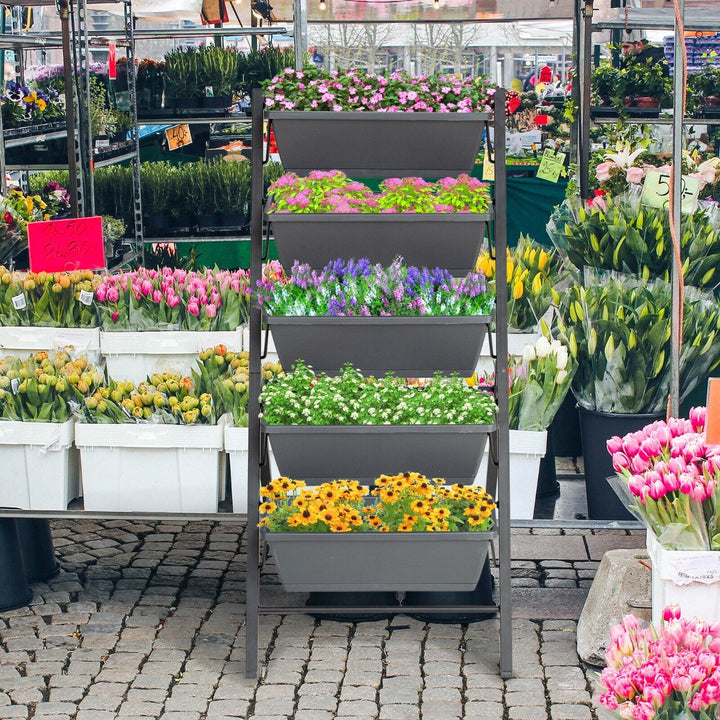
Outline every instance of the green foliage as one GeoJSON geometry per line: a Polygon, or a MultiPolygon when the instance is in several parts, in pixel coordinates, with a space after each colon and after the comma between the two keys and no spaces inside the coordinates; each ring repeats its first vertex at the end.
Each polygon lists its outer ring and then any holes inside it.
{"type": "Polygon", "coordinates": [[[261,87],[263,82],[271,79],[282,72],[285,68],[294,67],[295,57],[293,48],[281,48],[274,46],[268,46],[259,50],[255,50],[240,56],[239,69],[239,88],[241,93],[249,97],[253,89],[261,87]]]}
{"type": "Polygon", "coordinates": [[[240,56],[235,50],[223,48],[215,45],[200,48],[199,65],[199,80],[202,90],[207,86],[212,87],[215,97],[231,95],[238,87],[238,77],[240,62],[240,56]]]}
{"type": "Polygon", "coordinates": [[[199,98],[203,95],[203,91],[200,79],[200,52],[196,47],[174,49],[165,56],[165,64],[164,79],[166,103],[185,98],[199,98]]]}

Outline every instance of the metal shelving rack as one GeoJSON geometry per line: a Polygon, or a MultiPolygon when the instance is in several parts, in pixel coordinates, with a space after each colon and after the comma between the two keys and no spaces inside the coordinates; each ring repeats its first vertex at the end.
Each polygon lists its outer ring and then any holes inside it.
{"type": "MultiPolygon", "coordinates": [[[[6,141],[0,120],[0,172],[2,176],[2,189],[6,191],[5,174],[6,169],[17,169],[22,171],[64,169],[69,167],[71,172],[76,171],[77,195],[77,212],[79,216],[93,215],[95,211],[93,172],[97,168],[128,160],[133,160],[133,251],[122,260],[123,264],[135,258],[144,256],[140,174],[139,137],[137,119],[134,25],[132,14],[132,0],[111,0],[122,3],[124,24],[121,44],[126,50],[128,62],[128,84],[133,115],[133,123],[131,131],[131,151],[115,157],[95,161],[92,144],[89,91],[90,85],[89,58],[90,40],[87,28],[87,6],[92,0],[75,0],[72,8],[77,20],[77,41],[72,48],[72,64],[81,69],[80,79],[81,83],[80,93],[74,93],[74,106],[81,111],[73,113],[74,127],[72,132],[67,131],[40,135],[29,135],[6,141]],[[16,165],[7,165],[5,161],[5,149],[58,137],[65,137],[74,144],[74,164],[16,165]]],[[[21,59],[20,66],[22,71],[22,50],[32,48],[61,47],[58,37],[29,34],[0,36],[0,48],[13,49],[21,59]]],[[[54,6],[55,2],[31,0],[15,0],[13,6],[54,6]]]]}
{"type": "MultiPolygon", "coordinates": [[[[259,632],[259,615],[264,614],[307,614],[306,606],[275,606],[261,604],[260,575],[262,554],[260,544],[258,499],[260,486],[269,477],[269,462],[261,463],[261,448],[267,439],[261,437],[259,396],[261,387],[261,311],[256,302],[254,291],[250,305],[250,365],[248,459],[248,520],[247,529],[248,557],[246,591],[246,677],[257,676],[259,632]]],[[[500,673],[504,679],[512,676],[511,564],[509,486],[509,451],[508,386],[505,381],[495,384],[498,413],[495,432],[490,433],[490,444],[496,450],[497,462],[490,451],[488,490],[499,497],[497,531],[499,576],[497,604],[488,606],[413,606],[413,612],[433,614],[448,613],[497,612],[500,620],[500,673]]],[[[261,91],[256,91],[253,96],[251,256],[250,277],[260,277],[262,260],[263,184],[263,104],[261,91]]],[[[495,154],[494,239],[495,257],[503,259],[506,254],[506,215],[505,112],[495,114],[494,125],[495,154]]],[[[505,262],[496,262],[496,358],[500,358],[500,368],[507,363],[507,270],[505,262]]],[[[323,614],[373,613],[399,614],[398,607],[344,607],[322,607],[323,614]]],[[[505,90],[497,89],[494,102],[496,108],[504,108],[505,90]]]]}

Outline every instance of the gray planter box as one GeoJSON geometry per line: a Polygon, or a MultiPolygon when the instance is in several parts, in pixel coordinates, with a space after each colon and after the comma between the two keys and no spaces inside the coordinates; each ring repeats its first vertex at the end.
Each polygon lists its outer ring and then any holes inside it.
{"type": "Polygon", "coordinates": [[[490,540],[495,536],[494,531],[481,532],[413,533],[263,533],[275,559],[279,576],[286,590],[297,592],[424,591],[471,591],[477,584],[488,553],[490,540]]]}
{"type": "Polygon", "coordinates": [[[391,264],[398,255],[403,257],[406,264],[433,269],[439,267],[446,269],[454,276],[463,276],[474,270],[491,214],[323,214],[271,213],[267,217],[271,224],[280,260],[285,268],[289,269],[296,259],[318,270],[335,259],[368,258],[372,263],[391,264]]]}
{"type": "Polygon", "coordinates": [[[415,176],[438,178],[472,172],[481,142],[485,123],[490,120],[490,113],[460,113],[333,111],[268,111],[268,118],[272,121],[281,161],[286,171],[304,175],[314,170],[340,169],[352,177],[392,177],[415,176]]]}
{"type": "Polygon", "coordinates": [[[269,436],[276,462],[282,475],[314,485],[341,478],[353,479],[365,484],[371,484],[382,474],[394,474],[408,471],[421,473],[427,476],[444,478],[447,484],[472,484],[476,476],[489,433],[495,429],[495,425],[433,425],[291,426],[269,425],[263,422],[263,429],[269,436]]]}
{"type": "Polygon", "coordinates": [[[347,361],[367,373],[383,373],[389,369],[403,377],[430,377],[437,371],[449,374],[456,372],[465,377],[470,376],[475,370],[491,316],[440,317],[328,317],[266,316],[281,364],[289,369],[296,359],[302,359],[318,371],[336,375],[347,361]]]}

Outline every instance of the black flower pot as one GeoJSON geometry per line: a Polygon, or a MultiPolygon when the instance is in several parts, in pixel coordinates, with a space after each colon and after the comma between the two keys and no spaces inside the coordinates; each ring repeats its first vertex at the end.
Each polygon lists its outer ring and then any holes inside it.
{"type": "Polygon", "coordinates": [[[144,216],[143,220],[145,232],[148,236],[155,237],[165,236],[170,228],[170,217],[163,215],[153,215],[151,216],[144,216]]]}
{"type": "Polygon", "coordinates": [[[0,612],[10,610],[27,604],[32,599],[32,593],[28,586],[16,519],[3,517],[0,521],[0,612]]]}
{"type": "Polygon", "coordinates": [[[218,226],[219,222],[219,218],[218,214],[214,213],[204,213],[197,215],[197,224],[199,228],[214,228],[218,226]]]}
{"type": "Polygon", "coordinates": [[[29,583],[45,581],[59,573],[60,566],[55,556],[49,520],[37,518],[18,518],[17,523],[18,532],[25,568],[26,576],[29,583]]]}
{"type": "Polygon", "coordinates": [[[654,421],[664,419],[664,413],[634,414],[611,413],[590,410],[578,405],[583,451],[588,511],[589,520],[635,520],[634,516],[630,513],[609,484],[607,478],[615,474],[612,464],[612,458],[606,447],[606,441],[613,436],[622,436],[641,429],[654,421]]]}
{"type": "Polygon", "coordinates": [[[244,213],[232,213],[228,212],[226,213],[220,213],[219,218],[219,226],[226,228],[239,228],[247,225],[248,221],[247,215],[244,213]]]}

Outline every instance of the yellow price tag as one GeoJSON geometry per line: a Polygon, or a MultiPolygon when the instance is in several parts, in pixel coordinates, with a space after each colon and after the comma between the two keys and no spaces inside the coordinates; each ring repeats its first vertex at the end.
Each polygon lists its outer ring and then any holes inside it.
{"type": "Polygon", "coordinates": [[[495,163],[490,158],[490,154],[486,145],[483,159],[482,180],[485,181],[495,181],[495,163]]]}
{"type": "MultiPolygon", "coordinates": [[[[671,192],[670,173],[665,171],[649,170],[646,174],[643,185],[643,190],[641,198],[641,203],[648,206],[658,208],[667,208],[671,192]]],[[[696,212],[697,201],[700,190],[700,182],[698,178],[683,175],[681,179],[681,189],[682,197],[681,212],[686,213],[696,212]]]]}
{"type": "Polygon", "coordinates": [[[564,168],[565,153],[557,152],[551,149],[544,149],[540,164],[537,172],[536,177],[550,182],[557,183],[564,168]]]}
{"type": "Polygon", "coordinates": [[[192,143],[192,138],[189,125],[187,124],[180,124],[165,130],[165,135],[168,145],[168,149],[171,151],[181,147],[192,143]]]}

